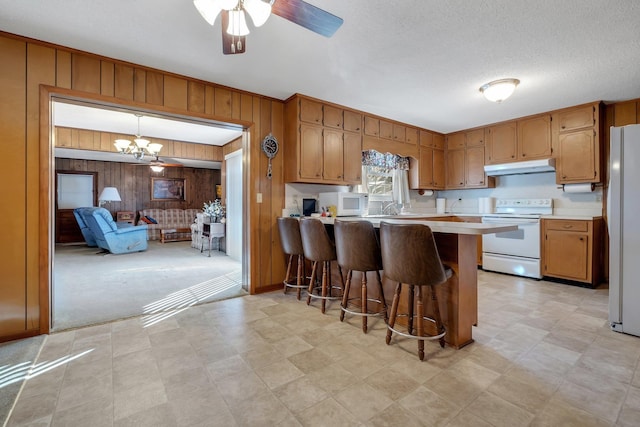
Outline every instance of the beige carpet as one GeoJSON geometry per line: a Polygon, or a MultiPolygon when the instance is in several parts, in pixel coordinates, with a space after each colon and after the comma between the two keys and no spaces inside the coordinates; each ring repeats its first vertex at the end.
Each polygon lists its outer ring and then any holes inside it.
{"type": "Polygon", "coordinates": [[[185,308],[189,306],[245,294],[241,281],[241,264],[231,259],[223,252],[211,251],[211,258],[190,246],[190,242],[176,242],[161,244],[157,241],[150,241],[148,250],[144,252],[118,255],[98,253],[100,249],[83,246],[56,246],[54,265],[53,306],[53,330],[57,331],[105,322],[144,314],[146,322],[159,321],[167,311],[185,308]]]}

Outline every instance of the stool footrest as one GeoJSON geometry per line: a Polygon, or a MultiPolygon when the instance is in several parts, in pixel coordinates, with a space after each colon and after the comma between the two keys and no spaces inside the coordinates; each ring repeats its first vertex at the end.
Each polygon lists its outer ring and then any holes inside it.
{"type": "Polygon", "coordinates": [[[347,307],[342,307],[341,305],[341,310],[347,313],[358,316],[383,316],[386,312],[383,305],[383,302],[380,300],[372,298],[367,298],[367,303],[374,303],[380,305],[380,310],[375,311],[368,309],[366,313],[362,313],[360,305],[353,304],[349,304],[349,301],[356,300],[361,301],[360,297],[355,298],[351,298],[347,300],[347,307]]]}
{"type": "MultiPolygon", "coordinates": [[[[440,334],[436,335],[419,336],[414,334],[410,334],[407,332],[400,331],[388,325],[386,327],[394,333],[407,338],[421,340],[425,341],[426,340],[438,340],[446,335],[446,327],[440,334]]],[[[435,320],[431,318],[425,316],[423,319],[430,322],[435,323],[435,320]]],[[[408,315],[404,314],[398,314],[397,317],[408,317],[408,315]]],[[[414,326],[414,330],[416,329],[414,326]]]]}
{"type": "Polygon", "coordinates": [[[283,281],[284,286],[291,288],[295,288],[306,289],[308,288],[308,285],[303,284],[301,285],[297,285],[297,282],[289,281],[291,282],[283,281]]]}
{"type": "MultiPolygon", "coordinates": [[[[334,300],[340,300],[342,299],[342,295],[336,296],[329,296],[329,295],[325,297],[321,295],[322,290],[322,286],[316,286],[313,288],[313,292],[308,294],[311,298],[317,299],[334,300]],[[316,292],[320,292],[320,294],[314,293],[316,292]]],[[[340,286],[334,285],[329,289],[328,288],[329,293],[330,293],[332,289],[340,291],[340,295],[342,293],[342,289],[340,286]]]]}

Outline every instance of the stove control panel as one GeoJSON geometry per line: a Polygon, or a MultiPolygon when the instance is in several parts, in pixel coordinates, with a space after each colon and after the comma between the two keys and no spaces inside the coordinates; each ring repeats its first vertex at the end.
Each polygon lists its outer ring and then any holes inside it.
{"type": "Polygon", "coordinates": [[[497,213],[522,213],[548,215],[553,213],[553,199],[497,199],[495,205],[497,213]]]}

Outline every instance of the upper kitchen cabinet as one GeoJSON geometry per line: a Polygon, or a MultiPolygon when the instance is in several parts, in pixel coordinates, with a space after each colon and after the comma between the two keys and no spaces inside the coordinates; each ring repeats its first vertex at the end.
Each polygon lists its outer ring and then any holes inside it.
{"type": "Polygon", "coordinates": [[[551,115],[546,114],[517,121],[517,156],[518,160],[531,160],[551,157],[552,153],[551,140],[551,115]]]}
{"type": "Polygon", "coordinates": [[[361,127],[361,115],[357,113],[344,115],[347,111],[337,106],[326,104],[297,95],[289,99],[285,104],[285,141],[283,150],[285,158],[285,182],[296,182],[348,185],[361,183],[361,161],[362,139],[360,131],[343,131],[345,124],[344,118],[348,117],[349,129],[361,127]]]}
{"type": "Polygon", "coordinates": [[[456,132],[458,133],[453,133],[446,136],[446,146],[447,150],[454,149],[461,149],[465,148],[465,133],[461,132],[456,132]]]}
{"type": "Polygon", "coordinates": [[[516,161],[517,157],[517,127],[516,122],[508,122],[487,127],[487,138],[485,146],[485,155],[487,164],[498,164],[516,161]]]}
{"type": "Polygon", "coordinates": [[[434,133],[421,129],[419,132],[419,154],[418,158],[410,158],[410,185],[412,189],[430,189],[441,190],[445,188],[445,164],[444,145],[445,141],[443,135],[434,133]]]}
{"type": "Polygon", "coordinates": [[[343,126],[345,131],[361,133],[363,125],[362,122],[362,115],[359,113],[347,110],[343,111],[343,126]]]}
{"type": "Polygon", "coordinates": [[[303,122],[321,125],[323,124],[323,107],[322,103],[311,100],[304,98],[299,98],[299,120],[303,122]]]}
{"type": "Polygon", "coordinates": [[[415,145],[419,143],[419,130],[415,128],[410,127],[406,127],[405,136],[405,142],[409,144],[415,145]]]}
{"type": "Polygon", "coordinates": [[[394,122],[373,116],[365,115],[364,120],[363,151],[371,149],[381,152],[387,152],[407,157],[412,157],[417,159],[419,155],[418,150],[419,130],[406,125],[402,123],[394,122]]]}
{"type": "Polygon", "coordinates": [[[343,129],[343,110],[332,106],[324,105],[323,108],[323,126],[328,127],[339,129],[343,129]]]}
{"type": "Polygon", "coordinates": [[[485,146],[485,130],[483,127],[482,129],[478,129],[466,132],[465,133],[465,146],[470,147],[485,146]]]}
{"type": "Polygon", "coordinates": [[[602,164],[601,119],[601,106],[598,102],[558,111],[553,116],[552,140],[555,147],[556,163],[556,182],[560,184],[581,183],[588,182],[597,183],[603,180],[602,174],[603,168],[602,164]]]}

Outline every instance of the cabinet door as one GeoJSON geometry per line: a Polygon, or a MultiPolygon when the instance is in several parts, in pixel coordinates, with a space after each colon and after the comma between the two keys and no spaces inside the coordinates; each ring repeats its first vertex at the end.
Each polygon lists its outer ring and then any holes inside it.
{"type": "Polygon", "coordinates": [[[364,130],[365,134],[371,136],[375,137],[379,137],[380,135],[380,121],[377,119],[371,117],[365,116],[365,121],[364,130]]]}
{"type": "Polygon", "coordinates": [[[598,173],[596,169],[595,154],[595,135],[592,129],[587,130],[567,133],[559,135],[559,150],[557,163],[556,179],[558,183],[596,182],[598,173]]]}
{"type": "Polygon", "coordinates": [[[547,230],[545,234],[544,250],[545,258],[544,274],[551,276],[582,281],[588,281],[588,277],[589,243],[588,234],[575,232],[568,232],[553,230],[547,230]]]}
{"type": "Polygon", "coordinates": [[[393,124],[392,128],[393,136],[393,140],[399,142],[405,142],[406,138],[406,127],[401,125],[393,124]]]}
{"type": "Polygon", "coordinates": [[[446,188],[464,188],[465,172],[464,164],[465,156],[465,150],[448,150],[446,156],[447,163],[446,166],[446,188]]]}
{"type": "Polygon", "coordinates": [[[516,159],[517,148],[516,143],[516,122],[503,124],[489,127],[487,133],[486,151],[487,163],[490,164],[496,164],[515,161],[516,159]]]}
{"type": "Polygon", "coordinates": [[[477,130],[470,131],[465,134],[466,147],[484,146],[485,142],[485,129],[475,129],[477,130]]]}
{"type": "Polygon", "coordinates": [[[323,122],[324,126],[339,129],[343,129],[343,111],[342,109],[326,105],[323,105],[323,122]]]}
{"type": "Polygon", "coordinates": [[[323,118],[323,113],[322,104],[318,102],[312,101],[301,97],[300,102],[300,120],[304,122],[316,124],[322,124],[323,118]]]}
{"type": "Polygon", "coordinates": [[[362,161],[362,149],[361,134],[345,132],[343,136],[343,140],[344,144],[343,148],[344,152],[344,181],[350,183],[359,184],[361,183],[362,161]]]}
{"type": "Polygon", "coordinates": [[[517,121],[518,135],[518,152],[520,160],[526,160],[542,158],[547,158],[551,156],[551,120],[550,116],[546,115],[523,120],[517,121]]]}
{"type": "Polygon", "coordinates": [[[558,113],[558,124],[560,132],[566,132],[587,127],[593,127],[595,124],[595,107],[591,105],[579,107],[558,113]]]}
{"type": "Polygon", "coordinates": [[[486,179],[484,171],[484,147],[481,146],[466,148],[465,159],[465,187],[486,187],[486,179]]]}
{"type": "Polygon", "coordinates": [[[380,138],[392,140],[393,138],[393,124],[390,122],[385,121],[380,119],[379,123],[380,127],[380,138]]]}
{"type": "Polygon", "coordinates": [[[460,149],[465,147],[465,134],[460,132],[461,133],[456,133],[448,135],[447,134],[446,141],[447,149],[460,149]]]}
{"type": "Polygon", "coordinates": [[[428,147],[432,148],[434,143],[433,140],[434,135],[430,132],[422,130],[420,130],[419,133],[419,145],[422,147],[428,147]]]}
{"type": "Polygon", "coordinates": [[[345,131],[357,132],[361,132],[362,128],[362,115],[353,111],[345,110],[343,114],[343,126],[345,131]]]}
{"type": "Polygon", "coordinates": [[[321,127],[302,124],[300,126],[300,170],[299,172],[300,178],[309,179],[316,181],[321,181],[322,177],[323,163],[323,133],[321,127]]]}
{"type": "Polygon", "coordinates": [[[405,142],[409,144],[415,145],[417,144],[419,139],[418,134],[418,130],[414,128],[407,127],[406,129],[405,136],[405,142]]]}
{"type": "Polygon", "coordinates": [[[433,189],[433,163],[434,165],[433,149],[425,147],[420,149],[419,172],[419,188],[426,189],[433,189]]]}
{"type": "Polygon", "coordinates": [[[323,155],[324,160],[323,175],[323,179],[331,181],[340,181],[343,179],[344,163],[343,140],[343,132],[326,129],[323,132],[324,136],[323,140],[324,144],[323,155]]]}
{"type": "Polygon", "coordinates": [[[445,146],[445,138],[443,135],[439,134],[432,134],[433,136],[433,147],[437,149],[444,150],[445,146]]]}
{"type": "Polygon", "coordinates": [[[433,185],[434,189],[445,189],[445,155],[443,149],[433,149],[433,185]]]}

